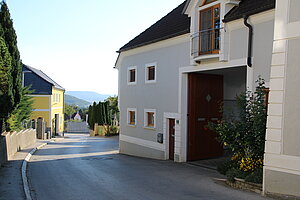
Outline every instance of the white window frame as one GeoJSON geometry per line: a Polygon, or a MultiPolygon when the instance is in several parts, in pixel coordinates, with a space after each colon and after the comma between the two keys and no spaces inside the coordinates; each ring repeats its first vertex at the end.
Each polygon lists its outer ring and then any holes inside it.
{"type": "Polygon", "coordinates": [[[129,126],[136,127],[137,121],[137,109],[135,108],[127,108],[127,125],[129,126]],[[133,124],[130,123],[130,112],[135,112],[135,123],[133,124]]]}
{"type": "Polygon", "coordinates": [[[157,77],[157,63],[155,62],[151,63],[149,63],[145,65],[145,83],[156,83],[157,77]],[[155,68],[155,79],[153,80],[148,80],[148,74],[149,76],[148,67],[152,67],[153,65],[155,68]]]}
{"type": "Polygon", "coordinates": [[[135,66],[130,66],[129,68],[128,66],[127,73],[127,81],[128,85],[136,85],[137,83],[137,67],[135,66]],[[134,70],[133,69],[135,70],[135,82],[130,82],[130,70],[134,70]]]}
{"type": "Polygon", "coordinates": [[[144,128],[149,129],[156,129],[156,109],[144,109],[144,128]],[[152,126],[148,126],[148,114],[146,113],[150,112],[154,113],[154,125],[152,126]]]}

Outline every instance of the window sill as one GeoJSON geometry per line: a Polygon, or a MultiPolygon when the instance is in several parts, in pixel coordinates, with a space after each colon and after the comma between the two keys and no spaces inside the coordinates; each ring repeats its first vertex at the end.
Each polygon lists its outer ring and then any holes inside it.
{"type": "Polygon", "coordinates": [[[146,127],[148,126],[144,127],[144,129],[149,130],[155,131],[157,129],[154,127],[146,127]]]}
{"type": "Polygon", "coordinates": [[[156,83],[156,80],[146,80],[145,83],[148,84],[152,84],[156,83]]]}
{"type": "Polygon", "coordinates": [[[207,59],[219,58],[220,56],[220,54],[204,54],[206,55],[201,55],[194,58],[193,59],[195,62],[207,59]]]}
{"type": "Polygon", "coordinates": [[[136,125],[134,124],[127,124],[127,126],[134,128],[136,128],[136,125]]]}
{"type": "Polygon", "coordinates": [[[136,85],[138,83],[136,82],[129,82],[126,84],[131,85],[136,85]]]}

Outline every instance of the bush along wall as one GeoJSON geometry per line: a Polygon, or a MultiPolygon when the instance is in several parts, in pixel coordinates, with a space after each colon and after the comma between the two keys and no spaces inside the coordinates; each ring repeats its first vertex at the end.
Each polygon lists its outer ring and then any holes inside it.
{"type": "Polygon", "coordinates": [[[257,183],[262,183],[263,171],[263,159],[265,142],[266,126],[267,114],[266,89],[264,85],[264,80],[259,77],[257,81],[257,86],[255,92],[248,91],[239,95],[236,99],[239,112],[239,119],[233,118],[224,119],[215,124],[210,122],[209,128],[217,133],[219,137],[218,138],[223,144],[227,148],[232,151],[233,155],[230,160],[217,167],[219,172],[227,176],[229,181],[234,181],[234,178],[241,178],[247,181],[257,183]]]}

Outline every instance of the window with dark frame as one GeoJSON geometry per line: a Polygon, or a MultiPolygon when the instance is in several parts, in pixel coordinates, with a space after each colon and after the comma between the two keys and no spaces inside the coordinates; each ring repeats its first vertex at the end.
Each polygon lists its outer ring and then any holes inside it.
{"type": "Polygon", "coordinates": [[[136,122],[135,111],[129,111],[129,124],[134,125],[135,125],[136,122]]]}
{"type": "Polygon", "coordinates": [[[148,80],[155,80],[155,66],[149,66],[148,68],[147,66],[148,72],[148,80]]]}
{"type": "Polygon", "coordinates": [[[200,11],[199,38],[199,55],[208,54],[214,54],[219,53],[220,45],[220,6],[219,4],[200,11]]]}
{"type": "Polygon", "coordinates": [[[154,112],[147,112],[147,126],[150,127],[154,127],[154,112]]]}
{"type": "Polygon", "coordinates": [[[129,82],[131,82],[131,83],[136,81],[136,70],[134,69],[130,69],[129,72],[129,82]]]}

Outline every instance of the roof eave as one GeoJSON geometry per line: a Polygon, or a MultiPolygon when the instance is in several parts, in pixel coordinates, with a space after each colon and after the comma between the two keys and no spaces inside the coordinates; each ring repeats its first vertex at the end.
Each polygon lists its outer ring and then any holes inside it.
{"type": "Polygon", "coordinates": [[[158,42],[169,39],[175,37],[185,34],[190,32],[190,29],[189,29],[173,34],[157,39],[146,42],[140,44],[125,48],[121,48],[121,49],[116,52],[119,53],[130,50],[140,47],[144,46],[158,42]]]}
{"type": "Polygon", "coordinates": [[[191,2],[191,0],[187,0],[187,1],[182,12],[182,14],[188,14],[189,12],[189,6],[191,2]]]}
{"type": "Polygon", "coordinates": [[[239,15],[227,18],[226,19],[226,15],[225,17],[222,21],[226,23],[227,22],[228,22],[240,19],[244,17],[245,16],[249,16],[257,14],[263,12],[274,9],[276,8],[272,5],[268,5],[270,6],[261,7],[255,10],[252,10],[248,12],[244,13],[242,14],[244,15],[239,15]]]}

